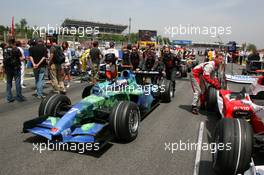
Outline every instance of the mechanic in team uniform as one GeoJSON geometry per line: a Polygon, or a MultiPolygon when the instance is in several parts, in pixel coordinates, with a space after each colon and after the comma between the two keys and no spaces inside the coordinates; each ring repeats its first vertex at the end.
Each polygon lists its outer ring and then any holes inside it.
{"type": "Polygon", "coordinates": [[[141,55],[136,46],[133,46],[132,49],[130,56],[131,63],[133,67],[133,70],[135,70],[139,69],[141,61],[142,61],[141,59],[141,55]]]}
{"type": "Polygon", "coordinates": [[[118,50],[114,48],[116,47],[115,46],[114,42],[110,42],[110,48],[104,51],[106,52],[104,52],[106,67],[106,71],[105,73],[108,80],[112,80],[117,77],[117,70],[118,72],[116,62],[118,60],[119,56],[118,50]]]}
{"type": "Polygon", "coordinates": [[[165,66],[165,70],[166,76],[167,79],[172,81],[173,85],[173,92],[175,91],[176,81],[175,82],[176,78],[176,73],[178,68],[179,70],[179,61],[175,55],[171,53],[170,49],[169,47],[165,47],[163,50],[162,55],[162,60],[165,66]]]}
{"type": "Polygon", "coordinates": [[[144,64],[144,68],[143,69],[147,71],[151,71],[155,63],[156,59],[155,47],[154,49],[151,45],[147,45],[147,46],[146,50],[143,53],[144,64]]]}
{"type": "Polygon", "coordinates": [[[202,83],[201,79],[206,81],[207,83],[211,84],[214,88],[219,89],[221,88],[220,85],[219,81],[216,79],[212,79],[211,76],[212,72],[218,69],[219,65],[222,61],[224,59],[220,56],[217,56],[214,60],[214,61],[205,62],[200,64],[193,68],[191,73],[190,76],[191,84],[193,89],[194,95],[193,93],[192,109],[192,113],[197,115],[198,113],[198,107],[199,97],[201,101],[200,102],[201,108],[204,108],[205,106],[205,93],[202,93],[202,88],[204,87],[202,83]]]}

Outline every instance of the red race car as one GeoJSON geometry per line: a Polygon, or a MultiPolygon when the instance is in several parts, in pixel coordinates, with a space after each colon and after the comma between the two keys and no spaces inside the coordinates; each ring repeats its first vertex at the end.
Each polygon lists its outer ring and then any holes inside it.
{"type": "MultiPolygon", "coordinates": [[[[214,136],[214,142],[218,147],[217,151],[213,155],[213,169],[219,174],[234,174],[243,173],[250,168],[250,162],[252,162],[252,155],[264,150],[264,77],[260,77],[257,81],[250,86],[248,94],[244,87],[241,92],[233,92],[229,90],[221,90],[217,92],[217,105],[219,110],[218,112],[222,119],[217,124],[214,136]],[[225,146],[228,145],[230,149],[225,149],[228,147],[219,147],[219,145],[225,146]]],[[[264,170],[263,166],[254,166],[254,170],[258,168],[259,174],[263,174],[264,170]]]]}

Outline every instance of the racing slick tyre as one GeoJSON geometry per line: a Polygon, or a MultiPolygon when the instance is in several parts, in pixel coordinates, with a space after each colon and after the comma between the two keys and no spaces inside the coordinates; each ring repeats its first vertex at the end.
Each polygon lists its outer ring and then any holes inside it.
{"type": "Polygon", "coordinates": [[[206,96],[206,100],[205,105],[206,103],[206,109],[209,111],[215,111],[217,106],[216,107],[217,103],[217,92],[215,88],[211,86],[209,86],[207,90],[206,96]]]}
{"type": "Polygon", "coordinates": [[[91,93],[91,89],[92,89],[94,85],[90,84],[91,85],[86,86],[83,91],[82,94],[82,99],[90,95],[91,93]]]}
{"type": "Polygon", "coordinates": [[[213,159],[213,169],[219,174],[223,174],[227,175],[236,174],[242,173],[248,169],[250,164],[253,146],[253,133],[251,127],[247,121],[240,119],[236,119],[224,118],[218,122],[215,132],[214,137],[214,142],[213,142],[216,146],[212,155],[213,159]]]}
{"type": "Polygon", "coordinates": [[[39,111],[38,109],[39,116],[43,116],[45,112],[46,109],[45,108],[48,101],[50,101],[50,99],[54,97],[56,94],[52,93],[50,94],[43,99],[42,100],[39,106],[39,111]]]}
{"type": "Polygon", "coordinates": [[[119,101],[114,107],[110,115],[110,119],[109,123],[110,129],[116,139],[120,141],[127,142],[133,141],[133,140],[137,138],[139,125],[141,118],[139,109],[136,103],[128,101],[119,101]]]}
{"type": "Polygon", "coordinates": [[[174,95],[174,93],[172,81],[165,79],[164,79],[160,82],[159,86],[160,90],[160,98],[162,102],[170,102],[172,98],[174,95]]]}
{"type": "Polygon", "coordinates": [[[69,109],[70,109],[71,103],[70,99],[65,95],[61,94],[50,94],[50,95],[43,99],[39,107],[39,117],[42,116],[46,115],[55,116],[63,116],[64,113],[69,109]]]}
{"type": "Polygon", "coordinates": [[[181,76],[183,77],[187,77],[187,74],[188,70],[187,65],[182,65],[181,68],[181,76]]]}

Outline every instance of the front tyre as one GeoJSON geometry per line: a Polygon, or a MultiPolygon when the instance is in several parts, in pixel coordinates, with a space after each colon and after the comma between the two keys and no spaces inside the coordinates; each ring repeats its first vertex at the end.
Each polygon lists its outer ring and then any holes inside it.
{"type": "Polygon", "coordinates": [[[46,115],[49,116],[62,116],[70,109],[71,105],[71,101],[66,95],[60,94],[52,94],[43,99],[39,107],[39,117],[46,115]]]}
{"type": "Polygon", "coordinates": [[[223,174],[227,175],[236,174],[242,173],[248,169],[250,164],[252,152],[253,144],[253,135],[251,127],[247,121],[240,119],[232,119],[224,118],[218,122],[215,132],[214,139],[214,144],[218,145],[218,149],[214,149],[217,151],[212,154],[213,158],[213,169],[219,174],[223,174]],[[220,144],[224,145],[224,149],[220,149],[220,144]]]}
{"type": "Polygon", "coordinates": [[[140,114],[140,112],[137,105],[133,102],[127,101],[119,101],[114,107],[110,115],[110,122],[109,120],[110,129],[115,137],[117,139],[121,141],[128,142],[132,141],[136,138],[138,134],[139,124],[141,119],[140,114]]]}

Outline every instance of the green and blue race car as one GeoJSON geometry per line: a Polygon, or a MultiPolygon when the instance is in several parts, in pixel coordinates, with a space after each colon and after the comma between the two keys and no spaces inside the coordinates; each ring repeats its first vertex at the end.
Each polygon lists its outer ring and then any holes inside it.
{"type": "Polygon", "coordinates": [[[39,117],[25,122],[23,127],[23,131],[47,138],[49,140],[58,142],[95,143],[103,144],[113,137],[121,141],[128,142],[134,140],[138,134],[139,124],[142,118],[161,102],[170,102],[173,95],[172,82],[162,77],[162,75],[158,72],[146,72],[142,71],[136,72],[126,70],[121,72],[121,75],[116,79],[112,81],[107,81],[87,86],[83,91],[82,95],[83,99],[75,104],[71,105],[71,101],[66,95],[58,94],[52,94],[43,99],[39,107],[39,117]],[[150,80],[156,83],[146,83],[150,80]]]}

